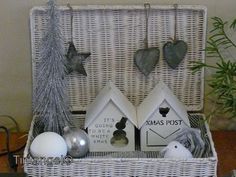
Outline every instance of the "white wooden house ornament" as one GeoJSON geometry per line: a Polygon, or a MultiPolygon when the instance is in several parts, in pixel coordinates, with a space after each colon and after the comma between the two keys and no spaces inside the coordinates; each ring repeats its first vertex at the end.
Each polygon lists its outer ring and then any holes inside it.
{"type": "Polygon", "coordinates": [[[88,107],[85,120],[85,126],[88,130],[88,134],[90,141],[90,152],[104,152],[127,151],[135,151],[135,125],[137,128],[136,109],[132,104],[113,83],[109,82],[101,91],[98,95],[93,103],[88,107]]]}
{"type": "Polygon", "coordinates": [[[140,130],[141,146],[141,151],[159,151],[171,141],[174,139],[176,133],[178,133],[183,127],[190,126],[187,111],[185,107],[177,98],[168,87],[161,80],[155,87],[152,91],[143,101],[137,108],[137,112],[138,126],[140,130]]]}

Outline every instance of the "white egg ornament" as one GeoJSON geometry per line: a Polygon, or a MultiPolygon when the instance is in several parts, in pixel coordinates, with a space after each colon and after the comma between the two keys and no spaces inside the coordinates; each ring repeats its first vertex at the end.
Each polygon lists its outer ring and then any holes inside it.
{"type": "Polygon", "coordinates": [[[30,152],[33,157],[57,157],[66,156],[67,152],[67,146],[65,141],[63,138],[63,137],[56,133],[52,132],[45,132],[35,137],[30,147],[30,152]]]}

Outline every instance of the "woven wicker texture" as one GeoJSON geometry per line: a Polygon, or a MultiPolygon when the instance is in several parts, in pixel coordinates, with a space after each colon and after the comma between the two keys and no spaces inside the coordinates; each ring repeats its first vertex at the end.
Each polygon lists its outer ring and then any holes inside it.
{"type": "MultiPolygon", "coordinates": [[[[82,6],[78,7],[74,7],[74,27],[73,31],[74,37],[74,42],[79,52],[91,52],[91,57],[84,62],[84,65],[88,75],[87,77],[74,73],[68,76],[69,82],[69,93],[70,103],[74,111],[86,110],[87,105],[93,101],[98,93],[106,84],[110,80],[122,91],[135,106],[139,105],[145,97],[154,87],[162,79],[173,91],[176,96],[187,106],[188,110],[195,111],[203,109],[203,79],[204,73],[201,71],[194,75],[191,74],[192,61],[204,61],[205,57],[204,49],[205,47],[207,12],[205,7],[197,6],[178,6],[177,38],[186,41],[188,45],[188,53],[177,69],[172,70],[163,59],[162,47],[170,38],[174,36],[174,10],[173,6],[151,6],[149,21],[149,47],[159,47],[161,51],[161,57],[155,69],[147,78],[139,72],[137,68],[134,66],[133,57],[135,51],[144,47],[145,29],[145,14],[143,6],[82,6]]],[[[29,176],[116,176],[124,177],[133,176],[158,176],[162,177],[169,176],[216,176],[217,157],[214,146],[208,126],[202,123],[203,115],[194,114],[189,116],[192,127],[197,127],[201,129],[202,137],[206,144],[206,149],[202,158],[195,158],[184,160],[159,158],[159,152],[140,152],[139,141],[136,141],[136,151],[132,152],[114,153],[89,153],[85,158],[75,159],[71,165],[56,165],[50,166],[39,164],[25,163],[24,168],[29,176]]],[[[37,85],[35,78],[39,61],[39,47],[45,28],[46,22],[45,7],[37,7],[32,9],[30,16],[31,20],[32,58],[33,84],[35,89],[37,85]]],[[[66,52],[70,39],[71,32],[70,25],[70,14],[69,9],[65,7],[60,7],[61,17],[62,32],[65,39],[65,50],[66,52]]],[[[29,148],[35,134],[34,123],[33,119],[30,130],[26,147],[24,153],[24,157],[29,156],[29,148]]],[[[73,118],[76,125],[83,127],[85,114],[74,114],[73,118]]]]}
{"type": "MultiPolygon", "coordinates": [[[[158,176],[162,177],[167,176],[189,176],[216,176],[217,157],[210,132],[207,125],[203,123],[203,115],[199,114],[190,114],[189,117],[191,126],[195,128],[200,128],[201,130],[202,137],[206,145],[206,149],[202,158],[196,158],[183,160],[177,159],[169,159],[159,158],[159,152],[144,152],[140,151],[139,143],[136,144],[136,152],[115,152],[111,153],[107,152],[95,153],[89,153],[85,158],[79,159],[74,159],[72,165],[55,165],[51,166],[43,165],[35,165],[29,160],[24,166],[25,171],[27,172],[29,176],[108,176],[119,176],[124,177],[133,176],[137,176],[141,177],[146,176],[158,176]]],[[[34,130],[34,119],[33,119],[26,148],[25,149],[24,154],[25,158],[29,153],[29,147],[33,139],[32,135],[34,130]]],[[[83,116],[74,116],[75,121],[83,120],[83,116]]]]}
{"type": "MultiPolygon", "coordinates": [[[[201,110],[203,106],[203,71],[193,75],[189,67],[193,66],[192,61],[203,61],[205,57],[203,49],[205,48],[206,16],[206,8],[199,6],[179,6],[177,14],[177,38],[186,41],[188,45],[188,53],[176,70],[171,69],[163,58],[162,52],[158,64],[153,72],[146,78],[134,65],[133,57],[136,50],[144,48],[145,28],[145,12],[143,6],[101,6],[89,7],[74,7],[74,18],[73,22],[74,26],[73,32],[75,45],[79,52],[91,52],[91,57],[84,62],[84,65],[88,75],[87,77],[73,72],[69,77],[69,91],[70,103],[73,110],[86,110],[87,105],[93,101],[98,93],[106,84],[110,80],[122,91],[135,106],[139,105],[145,97],[154,87],[161,78],[173,91],[176,96],[187,106],[188,110],[201,110]]],[[[175,12],[173,6],[151,6],[149,21],[149,47],[159,47],[161,51],[163,46],[169,39],[174,36],[174,16],[175,12]]],[[[46,23],[46,17],[44,8],[34,8],[31,12],[31,30],[32,46],[33,68],[33,76],[37,75],[37,67],[39,55],[39,47],[44,31],[46,23]]],[[[67,7],[60,7],[62,31],[65,41],[65,52],[68,46],[67,42],[71,41],[70,13],[67,7]]],[[[33,85],[37,84],[34,79],[33,85]]]]}

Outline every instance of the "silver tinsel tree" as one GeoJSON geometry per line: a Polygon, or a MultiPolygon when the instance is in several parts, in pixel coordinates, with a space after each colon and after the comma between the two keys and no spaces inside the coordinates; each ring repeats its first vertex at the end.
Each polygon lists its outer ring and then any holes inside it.
{"type": "Polygon", "coordinates": [[[60,15],[55,3],[55,0],[49,0],[47,6],[47,15],[48,19],[46,29],[41,43],[40,50],[40,62],[38,63],[36,81],[36,86],[34,89],[34,101],[33,105],[34,109],[34,114],[37,115],[36,124],[37,127],[43,129],[43,131],[52,131],[57,133],[62,134],[64,126],[72,124],[70,120],[71,114],[69,108],[67,93],[67,82],[65,78],[66,74],[66,68],[65,66],[66,62],[61,31],[59,16],[60,15]]]}

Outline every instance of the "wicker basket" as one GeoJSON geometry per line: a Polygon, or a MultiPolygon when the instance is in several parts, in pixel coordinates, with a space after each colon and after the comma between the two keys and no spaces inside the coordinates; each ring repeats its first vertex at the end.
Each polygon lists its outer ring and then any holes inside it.
{"type": "MultiPolygon", "coordinates": [[[[195,112],[202,110],[203,107],[204,75],[203,69],[193,76],[189,67],[193,66],[192,61],[204,61],[205,57],[204,49],[205,45],[207,14],[206,8],[201,6],[179,6],[177,20],[178,20],[177,37],[187,42],[188,46],[188,52],[184,61],[174,70],[170,69],[161,55],[158,65],[152,73],[147,78],[141,74],[134,65],[133,58],[133,54],[137,49],[144,48],[145,28],[145,14],[143,6],[80,6],[74,7],[74,26],[73,31],[75,44],[79,52],[91,51],[91,57],[85,62],[85,66],[88,76],[86,77],[74,73],[68,76],[69,84],[69,96],[71,108],[74,113],[80,113],[86,110],[87,105],[93,101],[101,88],[110,80],[123,92],[134,105],[139,105],[148,93],[152,90],[159,80],[163,80],[173,91],[176,96],[186,105],[188,111],[195,112]]],[[[55,165],[51,166],[41,165],[35,165],[31,163],[25,163],[24,168],[26,173],[30,176],[146,176],[216,176],[217,158],[210,132],[207,124],[201,124],[205,116],[201,114],[190,114],[189,116],[192,127],[199,127],[202,131],[202,136],[206,144],[206,149],[202,158],[196,158],[184,160],[159,158],[159,152],[141,152],[137,142],[136,152],[114,153],[89,153],[85,158],[77,159],[73,159],[72,165],[55,165]]],[[[174,10],[173,6],[151,6],[149,21],[149,47],[156,46],[160,48],[174,35],[174,10]]],[[[39,44],[42,38],[46,23],[45,7],[36,7],[31,10],[30,18],[31,22],[33,86],[37,86],[36,79],[39,60],[39,44]]],[[[67,43],[70,39],[70,13],[68,8],[64,7],[60,7],[61,15],[62,32],[65,39],[65,50],[68,45],[67,43]]],[[[30,130],[27,145],[24,152],[24,157],[29,158],[29,147],[33,139],[34,127],[34,118],[30,130]]],[[[84,114],[74,114],[73,117],[76,125],[83,127],[84,119],[84,114]]]]}

